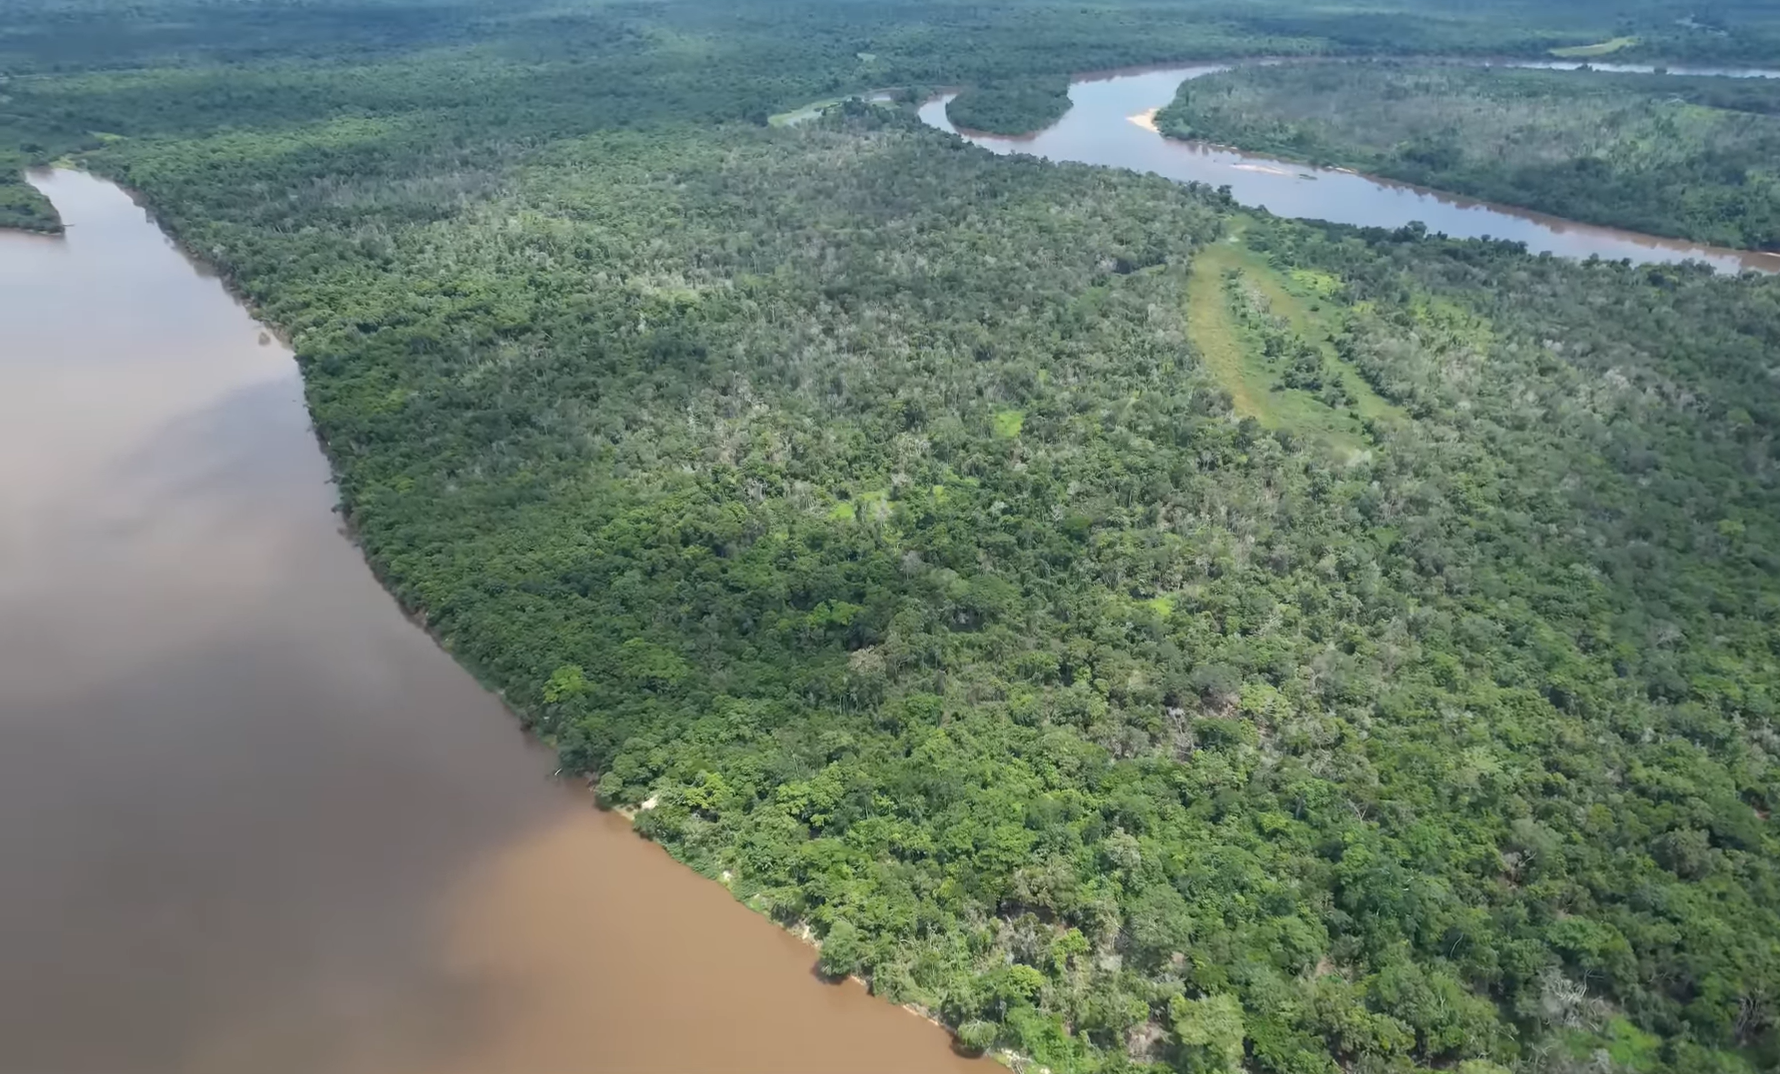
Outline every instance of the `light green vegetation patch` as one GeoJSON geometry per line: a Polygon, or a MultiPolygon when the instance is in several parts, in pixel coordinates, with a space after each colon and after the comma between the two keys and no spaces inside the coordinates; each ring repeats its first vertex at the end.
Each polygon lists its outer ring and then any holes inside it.
{"type": "MultiPolygon", "coordinates": [[[[0,67],[59,66],[7,84],[0,142],[34,159],[68,153],[137,189],[159,218],[295,339],[314,425],[335,466],[341,503],[379,577],[614,806],[635,812],[637,829],[775,920],[821,937],[820,965],[953,1026],[963,1047],[1022,1055],[1058,1074],[1185,1071],[1728,1074],[1780,1069],[1780,838],[1774,833],[1780,504],[1766,432],[1780,425],[1780,280],[1528,257],[1509,247],[1234,216],[1226,199],[1152,176],[979,153],[893,109],[848,109],[791,135],[762,129],[772,112],[880,83],[956,84],[1216,54],[1504,52],[1611,36],[1624,0],[1319,3],[915,3],[629,4],[544,0],[549,20],[503,21],[532,0],[216,4],[207,0],[13,0],[0,67]],[[1282,379],[1327,380],[1349,367],[1411,419],[1355,424],[1375,403],[1346,372],[1339,406],[1282,379]],[[387,15],[384,33],[341,33],[342,9],[387,15]],[[1015,407],[1033,427],[1000,438],[994,413],[1015,407]]],[[[1427,93],[1353,110],[1435,163],[1516,125],[1513,103],[1454,91],[1454,123],[1485,100],[1483,138],[1415,141],[1427,93]]],[[[1658,102],[1630,144],[1760,157],[1730,124],[1706,141],[1690,112],[1658,102]]],[[[1772,57],[1759,0],[1721,0],[1735,37],[1686,32],[1699,46],[1772,57]]],[[[1675,80],[1687,103],[1754,115],[1772,88],[1675,80]]],[[[1603,125],[1600,101],[1551,119],[1566,152],[1603,125]]],[[[1569,156],[1554,188],[1631,202],[1569,156]]],[[[1338,93],[1297,94],[1316,108],[1353,105],[1338,93]]]]}
{"type": "Polygon", "coordinates": [[[1016,409],[1005,409],[997,412],[992,416],[992,427],[995,437],[1007,439],[1017,438],[1021,433],[1025,416],[1023,411],[1016,409]]]}
{"type": "Polygon", "coordinates": [[[892,512],[888,489],[873,489],[861,492],[846,500],[839,500],[829,507],[826,517],[834,521],[885,520],[892,512]]]}
{"type": "Polygon", "coordinates": [[[1598,1034],[1573,1032],[1566,1041],[1567,1051],[1575,1060],[1592,1060],[1604,1052],[1613,1070],[1636,1074],[1658,1069],[1661,1057],[1662,1039],[1641,1030],[1624,1017],[1613,1017],[1598,1034]]]}
{"type": "Polygon", "coordinates": [[[1549,50],[1551,55],[1564,58],[1584,58],[1608,55],[1638,45],[1640,38],[1633,36],[1622,36],[1599,42],[1584,45],[1554,48],[1549,50]]]}
{"type": "Polygon", "coordinates": [[[1190,336],[1212,376],[1230,392],[1235,411],[1271,429],[1285,429],[1323,442],[1343,457],[1365,450],[1369,441],[1362,424],[1369,419],[1400,420],[1404,415],[1371,387],[1357,368],[1343,359],[1326,340],[1346,313],[1329,300],[1340,289],[1340,279],[1330,273],[1304,269],[1283,275],[1240,243],[1209,247],[1197,255],[1188,285],[1188,319],[1190,336]],[[1296,348],[1296,374],[1284,366],[1281,355],[1285,348],[1296,348]],[[1263,317],[1273,323],[1261,328],[1263,317]]]}
{"type": "Polygon", "coordinates": [[[852,94],[821,99],[784,112],[776,113],[766,117],[766,125],[773,127],[794,126],[819,119],[833,110],[851,102],[883,106],[895,101],[895,91],[878,90],[863,94],[852,94]]]}
{"type": "Polygon", "coordinates": [[[858,517],[876,520],[882,520],[889,517],[891,510],[888,490],[877,489],[863,492],[855,499],[858,505],[858,517]]]}
{"type": "Polygon", "coordinates": [[[1293,284],[1319,297],[1326,298],[1334,294],[1340,287],[1340,280],[1331,274],[1308,269],[1292,269],[1286,274],[1293,284]]]}
{"type": "Polygon", "coordinates": [[[1232,316],[1222,293],[1221,277],[1223,269],[1232,263],[1232,246],[1220,245],[1201,252],[1195,256],[1187,292],[1187,316],[1190,338],[1210,375],[1230,393],[1236,414],[1265,419],[1266,378],[1257,370],[1252,370],[1232,316]]]}
{"type": "Polygon", "coordinates": [[[1351,399],[1350,406],[1360,418],[1398,420],[1406,417],[1402,410],[1387,401],[1374,390],[1355,366],[1341,357],[1328,340],[1339,329],[1348,309],[1338,304],[1326,304],[1320,300],[1334,297],[1342,286],[1339,277],[1327,272],[1295,270],[1282,274],[1260,257],[1251,255],[1246,265],[1251,279],[1268,301],[1273,313],[1286,319],[1294,331],[1307,339],[1317,341],[1326,361],[1342,375],[1351,399]]]}
{"type": "Polygon", "coordinates": [[[768,124],[775,127],[792,126],[819,118],[829,109],[842,103],[847,98],[841,97],[832,97],[818,100],[788,111],[774,114],[768,117],[768,124]]]}

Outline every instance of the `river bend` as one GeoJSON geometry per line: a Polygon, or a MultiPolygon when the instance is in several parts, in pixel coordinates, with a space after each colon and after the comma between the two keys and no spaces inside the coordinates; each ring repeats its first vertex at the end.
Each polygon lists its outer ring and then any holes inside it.
{"type": "MultiPolygon", "coordinates": [[[[945,114],[953,93],[938,97],[921,106],[920,117],[931,126],[957,134],[998,154],[1025,153],[1049,160],[1085,163],[1159,174],[1178,181],[1230,187],[1236,201],[1283,216],[1393,229],[1419,221],[1435,232],[1463,238],[1491,238],[1525,243],[1529,251],[1575,258],[1631,259],[1635,262],[1704,261],[1723,271],[1780,271],[1780,254],[1742,251],[1568,221],[1547,215],[1424,189],[1336,169],[1317,168],[1250,153],[1163,137],[1152,124],[1155,112],[1171,103],[1181,82],[1228,68],[1229,64],[1199,64],[1079,76],[1070,86],[1071,109],[1056,124],[1033,134],[1011,137],[957,131],[945,114]]],[[[1776,72],[1749,70],[1672,70],[1676,73],[1720,74],[1729,77],[1766,77],[1776,72]]]]}

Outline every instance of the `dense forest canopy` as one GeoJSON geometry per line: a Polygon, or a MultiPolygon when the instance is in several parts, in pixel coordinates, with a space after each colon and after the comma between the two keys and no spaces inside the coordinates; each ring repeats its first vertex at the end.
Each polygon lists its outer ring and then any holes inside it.
{"type": "Polygon", "coordinates": [[[1337,166],[1544,211],[1572,219],[1738,247],[1780,249],[1780,79],[1735,79],[1382,63],[1251,66],[1184,83],[1175,102],[1156,117],[1165,133],[1337,166]]]}
{"type": "Polygon", "coordinates": [[[936,1013],[971,1047],[1062,1070],[1751,1073],[1780,1065],[1780,852],[1769,815],[1779,798],[1780,279],[1530,256],[1515,246],[1299,224],[1242,212],[1220,193],[1133,174],[988,155],[894,107],[848,102],[812,124],[770,126],[768,116],[866,88],[971,85],[1128,63],[1226,55],[1430,52],[1527,53],[1635,36],[1622,52],[1734,59],[1771,48],[1778,20],[1765,4],[1303,3],[668,3],[654,4],[16,0],[0,38],[0,142],[21,161],[76,160],[141,192],[166,227],[291,337],[348,516],[385,584],[643,832],[775,919],[815,931],[822,968],[936,1013]]]}
{"type": "Polygon", "coordinates": [[[0,154],[0,227],[53,233],[61,231],[60,221],[50,203],[23,179],[27,161],[23,154],[0,154]]]}

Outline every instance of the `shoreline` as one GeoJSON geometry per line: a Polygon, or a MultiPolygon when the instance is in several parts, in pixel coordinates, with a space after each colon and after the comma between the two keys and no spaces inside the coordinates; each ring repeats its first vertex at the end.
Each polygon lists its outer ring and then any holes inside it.
{"type": "MultiPolygon", "coordinates": [[[[1155,118],[1173,104],[1173,96],[1168,103],[1121,117],[1167,144],[1234,155],[1245,159],[1226,164],[1235,171],[1261,171],[1308,180],[1334,175],[1360,179],[1381,189],[1409,192],[1461,210],[1475,209],[1531,224],[1554,237],[1570,234],[1595,235],[1637,250],[1589,255],[1550,248],[1551,255],[1580,261],[1594,255],[1605,261],[1631,260],[1635,263],[1704,262],[1726,276],[1749,272],[1780,274],[1780,251],[1722,246],[1688,237],[1640,232],[1619,226],[1561,217],[1528,206],[1490,201],[1460,192],[1430,187],[1337,165],[1321,165],[1203,140],[1175,138],[1161,129],[1155,118]],[[1674,256],[1649,256],[1658,250],[1674,256]]],[[[1026,152],[1045,135],[1067,124],[1075,108],[1051,126],[1014,137],[958,129],[944,113],[928,116],[929,109],[948,100],[946,92],[938,92],[916,106],[924,122],[996,152],[1026,152]]],[[[1137,68],[1113,78],[1179,73],[1181,82],[1251,62],[1238,60],[1214,64],[1193,62],[1137,68]]],[[[1042,147],[1036,151],[1040,158],[1167,173],[1164,169],[1120,159],[1110,162],[1094,159],[1094,154],[1051,156],[1042,147]]],[[[1488,62],[1451,57],[1397,57],[1408,62],[1444,62],[1476,67],[1488,62]]],[[[1394,227],[1403,225],[1351,219],[1336,222],[1358,227],[1394,227]]],[[[1431,225],[1429,231],[1461,239],[1485,237],[1464,231],[1455,234],[1431,225]]],[[[1317,57],[1303,62],[1355,62],[1344,58],[1317,57]]],[[[1273,66],[1285,61],[1269,58],[1252,62],[1254,66],[1273,66]]],[[[1514,238],[1528,246],[1529,253],[1542,253],[1539,243],[1514,238]]],[[[1286,213],[1304,219],[1327,219],[1312,213],[1286,213]]],[[[1077,76],[1070,85],[1106,80],[1077,76]]],[[[1194,177],[1198,181],[1216,186],[1220,180],[1194,177]]],[[[1537,61],[1506,61],[1531,68],[1537,61]]],[[[1253,200],[1242,203],[1250,209],[1265,203],[1253,200]]]]}
{"type": "Polygon", "coordinates": [[[16,158],[11,163],[6,173],[0,175],[0,188],[17,184],[34,193],[50,209],[51,217],[48,221],[24,220],[14,223],[0,224],[0,231],[55,237],[65,235],[67,228],[60,211],[30,180],[33,174],[52,169],[58,165],[34,163],[28,160],[21,161],[16,158]]]}
{"type": "MultiPolygon", "coordinates": [[[[1440,197],[1464,208],[1473,206],[1514,215],[1560,229],[1586,228],[1611,232],[1652,247],[1681,245],[1695,248],[1705,255],[1772,261],[1766,266],[1743,265],[1741,270],[1780,274],[1780,249],[1726,246],[1685,235],[1637,231],[1619,224],[1560,216],[1530,205],[1492,200],[1464,191],[1431,186],[1369,170],[1362,166],[1337,163],[1320,163],[1274,149],[1264,149],[1197,138],[1182,137],[1160,127],[1156,117],[1174,106],[1173,102],[1127,118],[1131,122],[1169,142],[1231,153],[1255,160],[1325,172],[1353,175],[1376,184],[1440,197]]],[[[1315,177],[1249,162],[1233,167],[1311,178],[1315,177]]],[[[1512,64],[1517,70],[1551,70],[1544,65],[1512,64]]],[[[1680,74],[1674,77],[1737,77],[1741,76],[1695,76],[1680,74]]],[[[1474,66],[1460,62],[1454,66],[1474,66]]]]}
{"type": "MultiPolygon", "coordinates": [[[[472,677],[481,689],[498,703],[532,745],[549,750],[554,758],[556,743],[538,731],[539,722],[510,701],[505,691],[494,684],[469,662],[433,626],[426,608],[401,598],[378,560],[367,552],[358,528],[339,493],[339,472],[327,441],[315,424],[305,393],[303,406],[310,432],[329,468],[329,483],[335,490],[334,513],[339,521],[339,533],[370,572],[377,585],[409,623],[423,632],[436,648],[472,677]]],[[[609,806],[600,801],[596,788],[600,773],[567,773],[558,765],[547,777],[590,809],[623,817],[635,837],[657,846],[693,877],[720,885],[730,892],[732,898],[757,916],[819,953],[822,946],[806,920],[786,925],[734,893],[730,875],[709,876],[674,853],[674,848],[636,830],[636,814],[654,808],[658,799],[653,796],[638,807],[609,806]]],[[[88,169],[75,160],[40,171],[77,170],[116,187],[144,212],[149,224],[165,235],[196,272],[218,281],[229,298],[245,311],[260,331],[275,338],[289,351],[300,381],[306,388],[307,379],[288,331],[268,320],[229,275],[194,251],[164,219],[156,214],[146,194],[110,175],[88,169]]],[[[972,1056],[961,1049],[959,1035],[934,1012],[913,1003],[891,1004],[945,1031],[953,1051],[960,1056],[989,1059],[1020,1072],[1032,1060],[1003,1049],[972,1056]]],[[[854,973],[842,979],[856,981],[875,1000],[883,1001],[866,978],[854,973]]],[[[1047,1068],[1036,1068],[1033,1074],[1048,1074],[1047,1068]]],[[[30,234],[26,229],[1,229],[30,234]]]]}
{"type": "MultiPolygon", "coordinates": [[[[808,947],[819,955],[822,945],[809,922],[803,918],[791,923],[781,922],[734,892],[734,875],[728,869],[715,876],[706,874],[675,854],[671,846],[657,841],[636,830],[637,815],[657,808],[659,796],[653,795],[635,807],[603,804],[596,791],[597,775],[591,774],[586,781],[586,794],[593,809],[623,817],[636,837],[661,848],[670,858],[696,876],[724,887],[739,904],[808,947]]],[[[961,1049],[961,1041],[955,1029],[945,1023],[935,1011],[912,1002],[890,1003],[872,990],[871,981],[858,974],[850,974],[842,978],[831,978],[818,974],[829,985],[851,980],[858,984],[873,998],[907,1012],[946,1032],[955,1053],[965,1057],[991,1060],[1018,1072],[1024,1072],[1034,1061],[1009,1049],[993,1049],[974,1055],[961,1049]]],[[[1034,1066],[1031,1074],[1050,1074],[1049,1068],[1034,1066]]],[[[563,782],[559,768],[556,777],[563,782]]]]}
{"type": "MultiPolygon", "coordinates": [[[[549,747],[551,743],[537,732],[538,721],[509,701],[504,691],[493,685],[433,628],[427,608],[405,598],[394,588],[383,564],[366,550],[349,507],[339,493],[340,469],[330,443],[317,426],[305,391],[304,408],[310,430],[327,463],[335,493],[335,510],[341,520],[343,536],[352,544],[378,584],[409,620],[424,631],[437,647],[464,669],[516,719],[523,732],[535,742],[549,747]]],[[[277,339],[289,352],[306,389],[309,380],[290,331],[268,319],[258,305],[246,295],[233,275],[201,256],[183,237],[178,228],[156,213],[151,200],[144,193],[101,171],[91,171],[78,161],[68,165],[117,186],[145,213],[150,223],[169,238],[185,259],[204,274],[216,279],[231,299],[247,312],[259,329],[277,339]]],[[[736,899],[752,911],[819,951],[820,947],[806,921],[788,926],[761,912],[746,900],[736,899]]],[[[634,825],[637,810],[604,806],[590,789],[598,774],[579,778],[593,808],[619,813],[634,825]]],[[[1135,125],[1168,140],[1154,120],[1161,106],[1126,118],[1135,125]]],[[[957,1035],[931,1012],[914,1004],[895,1004],[910,1012],[947,1030],[956,1047],[957,1035]]],[[[731,887],[725,878],[708,876],[674,855],[672,846],[650,839],[695,875],[731,887]]],[[[996,1049],[984,1054],[1016,1069],[1030,1061],[996,1049]]],[[[22,227],[7,229],[48,236],[65,234],[65,227],[52,232],[22,227]]],[[[572,788],[574,781],[559,768],[551,778],[572,788]]],[[[1021,136],[985,135],[1015,141],[1021,136]]],[[[868,988],[870,983],[856,975],[852,976],[868,988]]],[[[1149,70],[1170,70],[1172,66],[1149,68],[1149,70]]],[[[1315,62],[1315,58],[1305,58],[1305,62],[1315,62]]]]}

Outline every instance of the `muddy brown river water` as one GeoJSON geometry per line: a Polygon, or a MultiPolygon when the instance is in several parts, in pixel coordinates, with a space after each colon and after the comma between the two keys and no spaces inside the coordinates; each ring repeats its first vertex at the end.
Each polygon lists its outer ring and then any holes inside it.
{"type": "Polygon", "coordinates": [[[993,1069],[953,1055],[945,1032],[848,984],[815,980],[812,951],[551,778],[552,758],[523,737],[510,715],[401,614],[339,530],[326,466],[309,429],[294,361],[214,280],[195,270],[120,189],[79,172],[36,177],[70,226],[66,239],[0,232],[0,1072],[19,1074],[555,1074],[602,1071],[959,1072],[993,1069]]]}

